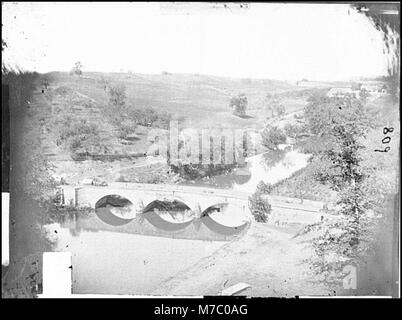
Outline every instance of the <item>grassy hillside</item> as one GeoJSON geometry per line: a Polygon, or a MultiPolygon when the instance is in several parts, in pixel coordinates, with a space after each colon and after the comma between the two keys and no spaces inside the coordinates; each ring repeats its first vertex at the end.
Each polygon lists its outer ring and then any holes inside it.
{"type": "Polygon", "coordinates": [[[299,89],[295,86],[281,81],[265,80],[235,79],[203,75],[181,74],[150,75],[119,73],[87,73],[81,77],[73,77],[66,73],[48,73],[49,81],[53,87],[63,86],[85,95],[94,100],[98,105],[107,104],[108,97],[102,85],[102,79],[115,84],[124,84],[127,89],[127,105],[137,108],[147,108],[151,107],[157,110],[166,111],[172,114],[174,118],[184,120],[189,125],[198,127],[223,126],[238,128],[254,126],[260,124],[260,120],[264,118],[260,110],[266,93],[277,93],[299,89]],[[230,98],[240,93],[245,93],[248,99],[248,113],[251,118],[241,119],[232,115],[232,110],[228,107],[230,98]]]}

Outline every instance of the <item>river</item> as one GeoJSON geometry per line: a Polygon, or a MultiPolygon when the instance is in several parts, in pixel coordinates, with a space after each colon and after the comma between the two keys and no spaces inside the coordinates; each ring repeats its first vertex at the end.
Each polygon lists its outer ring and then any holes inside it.
{"type": "Polygon", "coordinates": [[[81,230],[78,235],[74,235],[69,228],[63,228],[58,224],[46,225],[49,233],[55,242],[54,251],[72,251],[73,279],[73,294],[127,294],[144,295],[148,294],[157,288],[158,284],[179,272],[191,266],[202,258],[210,255],[227,242],[219,241],[176,239],[163,237],[104,231],[97,231],[81,230]]]}
{"type": "Polygon", "coordinates": [[[237,168],[227,174],[218,175],[210,178],[205,178],[195,181],[188,181],[180,183],[186,185],[229,189],[237,191],[250,192],[255,191],[259,182],[262,181],[266,183],[274,184],[289,177],[294,173],[307,165],[310,155],[302,153],[296,150],[274,150],[246,158],[246,166],[243,168],[237,168]]]}

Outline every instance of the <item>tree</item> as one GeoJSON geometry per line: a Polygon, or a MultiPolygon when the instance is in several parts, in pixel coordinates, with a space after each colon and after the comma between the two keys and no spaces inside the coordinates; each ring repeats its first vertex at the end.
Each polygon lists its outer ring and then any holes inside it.
{"type": "Polygon", "coordinates": [[[70,73],[73,75],[76,75],[81,76],[83,72],[82,73],[83,64],[79,61],[77,61],[74,65],[70,73]]]}
{"type": "Polygon", "coordinates": [[[257,222],[261,222],[263,223],[267,222],[271,213],[272,209],[272,208],[267,199],[263,198],[261,192],[257,191],[255,193],[251,195],[248,199],[248,203],[251,214],[252,214],[257,222]]]}
{"type": "Polygon", "coordinates": [[[272,184],[268,183],[265,183],[265,182],[261,180],[257,185],[257,192],[259,192],[263,194],[270,194],[272,192],[273,188],[272,184]]]}
{"type": "Polygon", "coordinates": [[[241,117],[246,115],[246,109],[247,108],[248,102],[247,98],[245,94],[242,93],[237,96],[231,98],[229,105],[229,107],[233,109],[233,114],[241,117]]]}
{"type": "Polygon", "coordinates": [[[128,119],[126,119],[122,121],[119,127],[119,137],[123,139],[127,139],[131,134],[135,133],[137,125],[136,125],[135,121],[128,119]]]}
{"type": "Polygon", "coordinates": [[[367,240],[370,236],[371,229],[367,213],[372,204],[367,194],[367,174],[361,164],[361,152],[364,148],[360,138],[364,138],[372,122],[369,118],[361,101],[355,98],[346,96],[346,97],[312,99],[306,109],[306,119],[312,133],[330,137],[332,142],[316,156],[321,160],[315,171],[318,180],[329,183],[330,188],[338,192],[338,199],[337,204],[339,208],[339,219],[318,224],[314,228],[320,231],[312,241],[312,245],[315,250],[317,259],[313,261],[313,266],[317,272],[323,276],[325,281],[335,285],[340,283],[345,265],[357,265],[364,258],[368,251],[367,240]],[[336,255],[334,259],[328,261],[328,257],[336,255]]]}
{"type": "Polygon", "coordinates": [[[125,106],[126,102],[126,87],[123,85],[117,84],[119,85],[112,85],[108,87],[109,101],[112,106],[121,109],[125,106]]]}
{"type": "Polygon", "coordinates": [[[73,156],[82,155],[87,155],[104,153],[107,148],[100,137],[100,132],[98,127],[95,123],[91,123],[83,119],[79,119],[71,115],[67,115],[58,122],[58,135],[57,144],[66,146],[73,156]]]}
{"type": "Polygon", "coordinates": [[[101,77],[99,81],[99,83],[103,90],[106,92],[110,83],[110,81],[104,77],[101,77]]]}
{"type": "Polygon", "coordinates": [[[267,148],[271,150],[277,150],[279,144],[283,144],[286,143],[286,136],[284,133],[280,128],[276,127],[266,126],[262,132],[261,134],[262,138],[262,144],[267,148]]]}
{"type": "Polygon", "coordinates": [[[130,118],[129,113],[129,109],[126,104],[126,86],[118,84],[116,85],[109,85],[108,87],[109,105],[105,107],[105,112],[107,116],[110,120],[115,126],[119,127],[123,121],[130,118]]]}
{"type": "Polygon", "coordinates": [[[281,100],[277,95],[267,94],[264,102],[266,110],[270,112],[271,113],[271,117],[276,117],[274,116],[282,117],[285,113],[285,108],[281,101],[281,100]]]}
{"type": "Polygon", "coordinates": [[[307,129],[306,128],[304,125],[294,125],[290,123],[288,123],[284,126],[284,130],[287,136],[288,136],[291,138],[295,139],[304,134],[306,134],[307,129]]]}
{"type": "Polygon", "coordinates": [[[49,80],[48,77],[44,76],[42,80],[42,85],[44,89],[48,89],[49,84],[49,80]]]}
{"type": "Polygon", "coordinates": [[[366,104],[368,99],[370,96],[370,95],[367,89],[363,88],[359,91],[359,97],[360,101],[364,104],[366,104]]]}

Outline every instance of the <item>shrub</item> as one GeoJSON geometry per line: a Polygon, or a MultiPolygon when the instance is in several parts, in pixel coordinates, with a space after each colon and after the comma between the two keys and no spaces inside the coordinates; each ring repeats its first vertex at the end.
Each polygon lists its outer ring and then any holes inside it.
{"type": "Polygon", "coordinates": [[[139,125],[150,127],[155,127],[164,129],[168,129],[171,118],[171,115],[167,112],[163,112],[165,111],[160,112],[151,107],[152,108],[134,108],[130,109],[129,114],[130,118],[134,120],[139,125]]]}
{"type": "Polygon", "coordinates": [[[281,101],[280,97],[276,94],[272,95],[273,94],[267,94],[265,98],[264,103],[265,109],[271,113],[271,117],[277,116],[282,117],[285,113],[285,108],[281,101]]]}
{"type": "Polygon", "coordinates": [[[252,214],[257,222],[263,222],[263,223],[267,222],[272,210],[272,208],[268,201],[262,197],[260,192],[256,191],[253,195],[250,196],[248,200],[249,204],[249,208],[252,214]]]}
{"type": "Polygon", "coordinates": [[[267,148],[273,150],[277,150],[279,144],[283,144],[286,143],[286,136],[282,130],[280,128],[276,127],[272,127],[266,126],[268,127],[265,127],[261,134],[262,138],[262,144],[267,148]]]}
{"type": "Polygon", "coordinates": [[[123,85],[118,85],[110,85],[108,88],[109,101],[112,106],[114,107],[121,108],[125,106],[126,94],[126,87],[123,85]]]}
{"type": "Polygon", "coordinates": [[[305,126],[299,125],[294,125],[290,123],[287,123],[284,127],[284,131],[286,134],[288,136],[295,139],[302,135],[306,133],[306,129],[305,126]]]}
{"type": "Polygon", "coordinates": [[[76,75],[81,76],[83,74],[82,67],[83,69],[83,64],[79,61],[77,61],[74,65],[70,72],[70,75],[76,75]]]}
{"type": "Polygon", "coordinates": [[[322,135],[324,136],[312,136],[298,143],[298,145],[301,149],[301,151],[305,153],[309,153],[314,155],[318,155],[323,153],[332,148],[333,148],[333,137],[326,135],[322,135]]]}
{"type": "Polygon", "coordinates": [[[273,188],[273,187],[270,183],[266,183],[262,181],[260,181],[257,186],[257,192],[264,194],[270,194],[272,192],[273,188]]]}
{"type": "Polygon", "coordinates": [[[78,119],[70,116],[66,116],[59,124],[59,130],[57,142],[58,145],[65,144],[73,156],[86,154],[86,155],[98,153],[103,153],[106,146],[102,142],[99,136],[100,133],[98,127],[95,123],[90,123],[83,119],[78,119]]]}
{"type": "Polygon", "coordinates": [[[131,134],[135,133],[136,127],[136,123],[133,121],[129,119],[126,119],[121,122],[118,131],[119,129],[119,138],[123,139],[127,139],[131,134]]]}
{"type": "Polygon", "coordinates": [[[233,109],[233,114],[239,116],[245,116],[246,112],[246,107],[247,109],[248,102],[247,98],[245,94],[238,94],[240,95],[231,98],[229,105],[229,107],[233,109]]]}

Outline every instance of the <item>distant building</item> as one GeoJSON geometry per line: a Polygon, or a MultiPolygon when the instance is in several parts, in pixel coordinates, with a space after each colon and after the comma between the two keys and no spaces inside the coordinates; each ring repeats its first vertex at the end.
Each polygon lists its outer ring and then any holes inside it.
{"type": "Polygon", "coordinates": [[[347,87],[336,87],[330,89],[327,94],[328,97],[343,97],[347,96],[358,97],[358,91],[352,90],[351,88],[347,87]]]}
{"type": "Polygon", "coordinates": [[[368,85],[364,85],[363,84],[362,89],[366,89],[368,92],[373,93],[377,92],[381,92],[381,87],[379,85],[367,84],[368,85]]]}
{"type": "Polygon", "coordinates": [[[363,88],[365,89],[370,93],[375,95],[379,95],[388,94],[388,89],[386,85],[384,84],[367,84],[362,86],[362,90],[363,88]]]}

